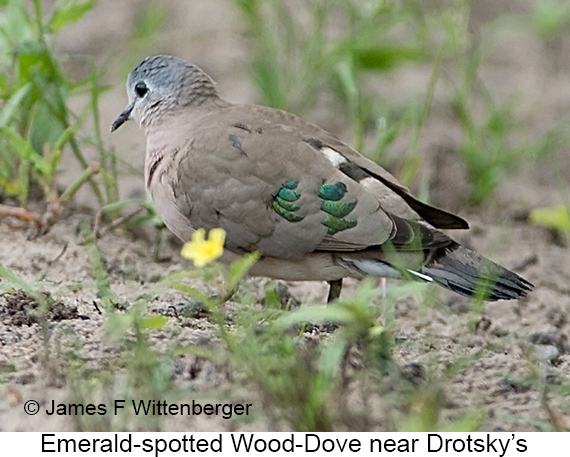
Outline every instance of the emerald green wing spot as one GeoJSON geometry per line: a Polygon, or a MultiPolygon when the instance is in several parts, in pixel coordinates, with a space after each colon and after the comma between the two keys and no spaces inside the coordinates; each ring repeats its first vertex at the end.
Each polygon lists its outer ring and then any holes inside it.
{"type": "Polygon", "coordinates": [[[301,208],[293,203],[300,198],[300,194],[294,190],[298,185],[298,181],[291,180],[283,184],[275,196],[272,205],[277,214],[290,222],[298,222],[304,219],[304,217],[294,213],[301,208]]]}
{"type": "Polygon", "coordinates": [[[290,201],[285,200],[279,196],[279,193],[275,198],[275,203],[279,205],[282,208],[287,211],[294,212],[298,210],[299,210],[299,206],[296,205],[290,201]]]}
{"type": "MultiPolygon", "coordinates": [[[[347,192],[347,188],[345,184],[339,181],[333,184],[320,186],[318,195],[322,200],[320,209],[326,213],[326,219],[322,222],[327,228],[327,233],[330,235],[353,227],[358,223],[354,220],[344,219],[348,214],[352,212],[358,202],[354,201],[341,201],[347,192]]],[[[274,211],[289,222],[298,222],[304,219],[304,216],[295,213],[301,208],[294,203],[300,198],[300,193],[295,190],[298,186],[298,181],[292,180],[284,183],[274,197],[272,204],[274,211]]]]}
{"type": "Polygon", "coordinates": [[[338,218],[342,218],[348,215],[356,206],[356,202],[348,202],[332,201],[324,200],[321,204],[321,209],[330,215],[338,218]]]}
{"type": "Polygon", "coordinates": [[[347,191],[346,185],[340,181],[336,183],[331,185],[322,185],[319,190],[319,197],[325,200],[337,201],[343,198],[347,191]]]}
{"type": "Polygon", "coordinates": [[[290,222],[298,222],[304,219],[304,216],[297,215],[293,212],[287,210],[281,206],[279,204],[275,199],[273,202],[273,207],[276,212],[282,217],[289,221],[290,222]]]}
{"type": "Polygon", "coordinates": [[[333,216],[329,214],[323,223],[327,228],[327,232],[329,235],[333,235],[336,233],[356,226],[357,222],[352,220],[342,219],[333,216]]]}
{"type": "Polygon", "coordinates": [[[298,181],[292,180],[283,184],[282,187],[288,188],[289,189],[293,189],[297,188],[298,184],[298,181]]]}
{"type": "Polygon", "coordinates": [[[347,192],[347,186],[341,181],[328,185],[322,185],[319,190],[319,196],[322,200],[320,209],[326,213],[326,219],[322,222],[327,228],[327,233],[331,235],[344,230],[354,227],[358,221],[346,219],[343,218],[352,212],[358,201],[341,201],[345,196],[347,192]]]}
{"type": "Polygon", "coordinates": [[[291,202],[295,201],[299,199],[300,195],[299,193],[289,188],[285,187],[281,187],[281,188],[278,192],[277,196],[286,201],[291,202]]]}

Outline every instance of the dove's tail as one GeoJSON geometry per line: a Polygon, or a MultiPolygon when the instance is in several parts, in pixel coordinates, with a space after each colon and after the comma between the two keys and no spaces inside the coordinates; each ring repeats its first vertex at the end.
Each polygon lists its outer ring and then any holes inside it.
{"type": "Polygon", "coordinates": [[[423,266],[422,274],[427,276],[440,285],[456,293],[466,296],[477,296],[490,301],[502,299],[515,299],[526,296],[527,292],[531,291],[534,285],[515,273],[458,244],[454,243],[440,250],[423,266]]]}

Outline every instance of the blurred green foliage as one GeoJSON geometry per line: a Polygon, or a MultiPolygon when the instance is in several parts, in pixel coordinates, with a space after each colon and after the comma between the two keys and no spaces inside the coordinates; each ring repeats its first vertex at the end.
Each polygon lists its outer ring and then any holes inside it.
{"type": "Polygon", "coordinates": [[[570,212],[567,207],[560,205],[561,206],[551,207],[536,208],[532,210],[529,216],[530,222],[537,225],[542,225],[552,229],[566,234],[570,236],[570,212]]]}
{"type": "MultiPolygon", "coordinates": [[[[52,37],[67,25],[79,20],[94,6],[95,1],[58,0],[54,4],[48,14],[43,10],[43,1],[25,2],[21,0],[3,0],[0,15],[0,101],[3,105],[0,117],[0,190],[13,197],[25,208],[28,203],[32,183],[38,183],[49,202],[58,199],[56,176],[62,155],[68,147],[83,168],[88,171],[89,166],[82,149],[90,142],[97,144],[104,171],[113,174],[113,169],[108,152],[104,150],[98,128],[98,100],[103,89],[98,83],[98,71],[92,66],[92,74],[80,82],[72,81],[65,73],[62,62],[53,52],[52,37]],[[69,101],[72,96],[87,93],[91,96],[82,113],[76,114],[69,109],[69,101]],[[87,118],[93,120],[97,128],[93,139],[80,138],[78,132],[87,118]]],[[[111,180],[105,180],[106,199],[116,200],[116,176],[111,180]]],[[[106,201],[99,184],[88,176],[99,203],[106,201]]]]}

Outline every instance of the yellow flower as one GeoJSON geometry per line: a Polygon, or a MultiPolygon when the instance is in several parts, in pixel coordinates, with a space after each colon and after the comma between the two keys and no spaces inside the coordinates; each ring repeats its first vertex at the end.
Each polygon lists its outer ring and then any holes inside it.
{"type": "Polygon", "coordinates": [[[185,243],[181,252],[182,257],[193,260],[196,267],[202,267],[218,258],[222,255],[226,232],[220,228],[215,228],[210,230],[208,240],[205,239],[205,230],[201,228],[193,233],[191,241],[185,243]]]}

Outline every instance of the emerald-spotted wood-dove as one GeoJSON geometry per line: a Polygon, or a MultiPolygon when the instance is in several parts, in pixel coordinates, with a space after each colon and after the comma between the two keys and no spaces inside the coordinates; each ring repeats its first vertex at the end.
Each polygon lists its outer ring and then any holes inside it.
{"type": "Polygon", "coordinates": [[[171,231],[187,242],[195,229],[221,227],[226,231],[225,260],[247,252],[260,251],[262,256],[252,269],[251,274],[287,280],[321,280],[330,282],[329,301],[339,295],[343,277],[363,278],[368,275],[431,281],[467,297],[477,292],[488,300],[514,299],[525,295],[534,286],[518,275],[460,245],[438,229],[466,229],[469,225],[459,217],[421,202],[389,173],[351,148],[329,132],[290,113],[262,106],[233,104],[219,98],[214,81],[197,66],[171,56],[157,56],[144,59],[128,76],[127,87],[129,105],[112,124],[112,131],[133,117],[144,130],[147,138],[145,181],[157,211],[171,231]]]}

